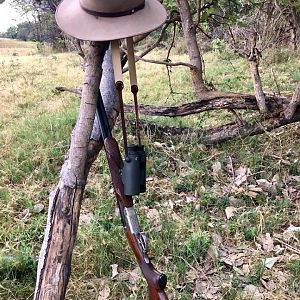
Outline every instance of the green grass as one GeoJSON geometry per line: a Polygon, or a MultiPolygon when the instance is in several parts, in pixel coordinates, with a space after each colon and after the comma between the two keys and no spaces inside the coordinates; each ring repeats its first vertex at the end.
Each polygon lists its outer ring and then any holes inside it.
{"type": "MultiPolygon", "coordinates": [[[[149,252],[156,267],[166,273],[169,279],[167,292],[175,299],[190,299],[195,291],[204,272],[208,281],[225,282],[218,292],[218,299],[241,299],[244,285],[251,284],[261,287],[261,276],[272,278],[278,287],[271,296],[274,300],[279,298],[296,299],[299,279],[299,257],[287,249],[281,254],[281,260],[270,270],[266,270],[261,263],[266,256],[276,254],[259,251],[244,259],[250,270],[249,274],[241,276],[234,267],[227,264],[220,257],[205,271],[210,262],[207,253],[214,247],[216,236],[221,236],[223,248],[230,255],[249,249],[255,250],[262,237],[267,233],[281,237],[284,231],[291,224],[299,227],[299,182],[291,176],[299,176],[299,141],[297,128],[292,126],[269,134],[235,140],[208,148],[190,135],[181,139],[169,136],[162,140],[150,135],[142,137],[148,152],[148,177],[152,177],[146,193],[136,198],[136,207],[142,227],[149,238],[149,252]],[[273,192],[259,193],[255,198],[248,194],[248,185],[256,185],[256,179],[265,179],[271,182],[275,175],[280,181],[273,192]],[[247,166],[252,174],[240,191],[233,190],[230,161],[235,171],[240,166],[247,166]],[[227,221],[225,208],[234,205],[237,209],[235,215],[227,221]],[[187,273],[193,268],[199,271],[199,279],[187,280],[187,273]],[[158,224],[147,215],[150,209],[156,209],[159,214],[158,224]],[[212,165],[218,161],[222,168],[216,177],[212,172],[212,165]],[[275,275],[284,271],[288,280],[283,284],[275,275]]],[[[36,261],[42,241],[47,212],[49,191],[57,184],[62,163],[69,146],[70,134],[75,123],[79,104],[78,97],[67,93],[61,94],[54,91],[55,86],[79,87],[83,77],[80,58],[71,53],[42,55],[36,51],[36,44],[28,44],[15,55],[13,45],[1,46],[1,40],[0,45],[6,52],[0,51],[1,68],[0,158],[0,299],[31,299],[34,291],[36,261]],[[34,207],[37,203],[46,206],[42,212],[36,213],[34,207]]],[[[111,265],[117,263],[119,272],[135,270],[136,263],[125,238],[119,218],[115,213],[115,201],[107,165],[102,153],[91,170],[82,208],[82,215],[92,215],[90,222],[80,225],[72,262],[72,273],[66,299],[97,299],[102,281],[110,287],[110,299],[146,299],[147,291],[146,283],[140,275],[134,287],[125,281],[111,280],[111,265]]],[[[170,96],[166,71],[164,66],[139,63],[140,101],[146,104],[171,105],[183,103],[195,99],[190,86],[189,72],[184,68],[173,68],[171,78],[175,90],[181,93],[170,96]]],[[[247,62],[229,53],[210,52],[204,55],[206,66],[206,80],[213,83],[219,90],[228,91],[251,92],[252,88],[247,62]]],[[[296,54],[287,56],[282,51],[270,52],[262,61],[261,70],[263,83],[266,91],[273,92],[275,88],[270,66],[274,69],[283,94],[290,93],[299,77],[299,58],[296,54]]],[[[147,119],[169,125],[203,128],[231,120],[232,116],[227,112],[217,113],[213,112],[182,118],[168,119],[153,117],[147,119]]],[[[173,54],[173,61],[188,60],[184,54],[173,54]]],[[[300,249],[299,241],[295,239],[288,241],[294,249],[300,249]]],[[[153,56],[163,58],[165,54],[163,50],[158,50],[153,56]]],[[[131,103],[131,95],[126,91],[125,98],[127,103],[131,103]]],[[[121,137],[118,125],[115,131],[117,139],[121,137]]]]}

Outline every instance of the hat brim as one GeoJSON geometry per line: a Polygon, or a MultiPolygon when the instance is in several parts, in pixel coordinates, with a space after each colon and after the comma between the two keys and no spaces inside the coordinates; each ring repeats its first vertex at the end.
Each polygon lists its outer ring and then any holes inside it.
{"type": "Polygon", "coordinates": [[[167,15],[166,11],[162,4],[155,0],[145,0],[145,7],[131,15],[119,17],[99,17],[88,13],[82,9],[78,0],[63,0],[57,8],[55,16],[57,24],[63,31],[69,35],[82,40],[95,41],[108,41],[138,35],[152,31],[160,26],[165,22],[167,15]]]}

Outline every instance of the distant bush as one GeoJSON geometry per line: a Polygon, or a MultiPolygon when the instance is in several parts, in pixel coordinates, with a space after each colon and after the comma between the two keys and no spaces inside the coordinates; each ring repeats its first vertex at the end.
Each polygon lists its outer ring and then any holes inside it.
{"type": "Polygon", "coordinates": [[[226,44],[224,40],[218,39],[213,39],[211,43],[212,50],[217,54],[220,59],[225,60],[233,60],[238,58],[238,55],[226,44]]]}

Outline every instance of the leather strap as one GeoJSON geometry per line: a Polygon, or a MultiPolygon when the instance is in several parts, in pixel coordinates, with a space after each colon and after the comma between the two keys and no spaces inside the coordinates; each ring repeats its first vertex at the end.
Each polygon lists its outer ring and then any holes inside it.
{"type": "Polygon", "coordinates": [[[134,100],[135,114],[135,122],[136,136],[138,145],[141,145],[140,127],[139,112],[137,95],[138,91],[137,77],[136,72],[136,68],[134,51],[134,47],[133,38],[131,37],[127,37],[129,38],[126,38],[127,49],[128,65],[131,88],[131,91],[133,95],[134,100]]]}
{"type": "Polygon", "coordinates": [[[80,2],[80,4],[81,8],[86,11],[86,12],[95,16],[102,17],[112,17],[110,18],[116,17],[120,17],[134,14],[136,12],[143,9],[145,6],[145,0],[144,2],[137,6],[132,9],[126,11],[120,12],[101,12],[90,10],[82,6],[80,2]]]}

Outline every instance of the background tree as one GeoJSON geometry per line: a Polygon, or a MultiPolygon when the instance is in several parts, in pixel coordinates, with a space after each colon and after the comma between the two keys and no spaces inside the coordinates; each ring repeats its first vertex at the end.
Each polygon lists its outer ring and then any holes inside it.
{"type": "Polygon", "coordinates": [[[60,1],[44,1],[28,0],[24,1],[14,0],[11,2],[11,6],[23,14],[23,15],[28,17],[28,21],[20,23],[14,28],[10,28],[4,33],[2,33],[2,37],[13,38],[24,40],[27,40],[43,42],[47,42],[56,46],[61,46],[63,37],[55,21],[54,15],[56,6],[60,1]]]}

